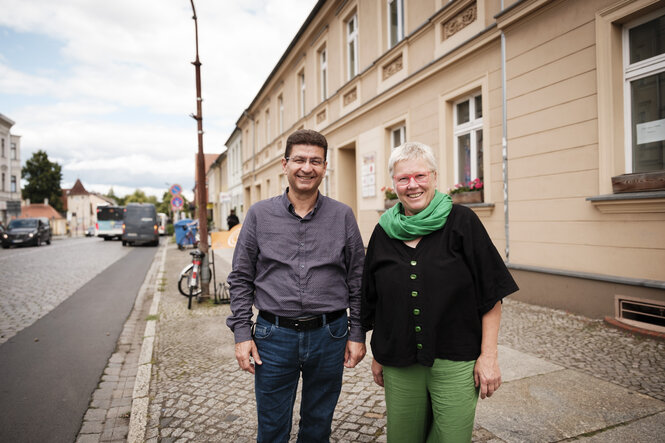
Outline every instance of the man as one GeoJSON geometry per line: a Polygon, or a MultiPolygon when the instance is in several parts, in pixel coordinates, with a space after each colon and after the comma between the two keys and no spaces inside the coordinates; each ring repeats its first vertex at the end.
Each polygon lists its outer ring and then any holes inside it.
{"type": "Polygon", "coordinates": [[[329,442],[333,414],[341,390],[343,367],[352,368],[365,356],[365,336],[360,325],[360,290],[364,257],[364,246],[352,211],[348,206],[320,194],[318,190],[326,171],[327,142],[324,136],[312,130],[299,130],[288,137],[282,167],[290,185],[283,194],[254,204],[247,213],[234,251],[233,269],[229,276],[232,315],[227,320],[227,325],[233,330],[236,344],[236,357],[241,368],[255,375],[255,385],[258,419],[258,442],[288,442],[296,391],[301,373],[303,379],[298,442],[329,442]],[[252,332],[252,304],[260,311],[252,332]],[[350,308],[348,320],[346,308],[350,308]]]}
{"type": "Polygon", "coordinates": [[[229,216],[227,217],[227,221],[228,229],[230,230],[235,226],[239,224],[239,219],[235,212],[235,209],[231,209],[230,212],[229,216]]]}

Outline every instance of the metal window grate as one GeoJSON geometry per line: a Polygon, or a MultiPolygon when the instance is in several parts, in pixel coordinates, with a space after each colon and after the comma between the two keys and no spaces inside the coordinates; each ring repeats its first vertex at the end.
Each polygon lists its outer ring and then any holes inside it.
{"type": "Polygon", "coordinates": [[[665,302],[649,300],[644,300],[621,297],[617,297],[617,319],[622,322],[643,328],[660,332],[665,332],[665,302]]]}

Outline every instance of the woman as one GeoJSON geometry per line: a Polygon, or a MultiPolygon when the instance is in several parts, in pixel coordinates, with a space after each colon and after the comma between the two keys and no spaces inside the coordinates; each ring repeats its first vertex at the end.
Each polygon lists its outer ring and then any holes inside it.
{"type": "Polygon", "coordinates": [[[491,396],[500,386],[501,380],[497,357],[497,341],[501,312],[501,300],[518,288],[480,221],[473,211],[463,206],[453,205],[450,196],[437,191],[436,163],[431,148],[419,143],[405,143],[393,151],[389,161],[389,171],[400,202],[381,216],[368,245],[363,278],[362,319],[365,329],[374,329],[371,341],[373,354],[372,371],[375,383],[385,387],[387,414],[387,436],[389,442],[471,442],[478,392],[482,398],[491,396]]]}

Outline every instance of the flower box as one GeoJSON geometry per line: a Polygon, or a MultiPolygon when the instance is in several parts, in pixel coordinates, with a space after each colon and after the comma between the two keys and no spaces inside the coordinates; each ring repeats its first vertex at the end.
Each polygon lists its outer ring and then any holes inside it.
{"type": "Polygon", "coordinates": [[[481,190],[479,191],[458,192],[451,195],[453,203],[458,204],[462,204],[483,203],[483,191],[481,190]]]}
{"type": "Polygon", "coordinates": [[[613,193],[641,192],[652,191],[665,190],[665,171],[656,171],[652,172],[623,174],[618,176],[612,177],[612,185],[613,193]]]}

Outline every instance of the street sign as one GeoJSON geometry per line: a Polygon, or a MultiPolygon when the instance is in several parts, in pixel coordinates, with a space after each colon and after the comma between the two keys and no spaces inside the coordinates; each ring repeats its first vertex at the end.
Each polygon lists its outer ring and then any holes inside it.
{"type": "Polygon", "coordinates": [[[178,184],[173,184],[170,188],[170,193],[175,196],[177,196],[181,194],[182,190],[181,186],[178,184]]]}
{"type": "Polygon", "coordinates": [[[184,201],[182,197],[178,195],[175,195],[171,200],[171,205],[174,210],[178,210],[182,208],[184,204],[184,201]]]}

